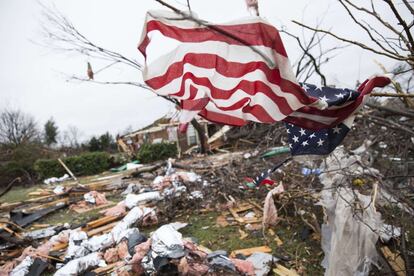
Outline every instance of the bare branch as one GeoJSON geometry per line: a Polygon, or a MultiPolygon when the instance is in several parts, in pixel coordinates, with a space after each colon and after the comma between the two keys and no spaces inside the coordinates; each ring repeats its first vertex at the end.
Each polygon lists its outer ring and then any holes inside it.
{"type": "Polygon", "coordinates": [[[354,15],[348,7],[344,2],[343,0],[339,0],[339,3],[344,7],[348,14],[356,24],[362,28],[367,34],[371,40],[383,50],[388,53],[392,55],[397,55],[398,57],[398,52],[394,51],[391,51],[383,46],[381,43],[379,43],[377,39],[373,37],[369,28],[361,23],[360,22],[360,21],[356,19],[354,15]]]}
{"type": "Polygon", "coordinates": [[[406,34],[409,43],[406,43],[409,51],[410,51],[413,56],[414,54],[414,40],[410,31],[410,29],[405,21],[401,16],[394,4],[391,0],[384,0],[389,6],[390,8],[393,12],[395,16],[396,17],[403,28],[406,34]]]}
{"type": "Polygon", "coordinates": [[[300,26],[313,31],[327,34],[332,37],[341,41],[349,43],[358,46],[363,49],[367,50],[380,55],[388,57],[392,59],[403,61],[408,61],[411,59],[407,57],[397,56],[391,55],[385,52],[382,52],[372,48],[362,43],[344,38],[336,35],[329,31],[328,31],[321,29],[314,28],[306,25],[295,20],[291,21],[300,26]]]}

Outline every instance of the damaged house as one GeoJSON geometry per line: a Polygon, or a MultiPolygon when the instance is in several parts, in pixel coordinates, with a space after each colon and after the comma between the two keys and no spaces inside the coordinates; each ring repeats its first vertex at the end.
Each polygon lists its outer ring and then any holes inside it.
{"type": "MultiPolygon", "coordinates": [[[[181,133],[178,128],[179,122],[169,122],[169,119],[161,118],[150,125],[146,127],[118,137],[117,142],[120,151],[130,154],[138,152],[140,148],[143,144],[153,144],[165,142],[176,143],[178,152],[183,153],[191,149],[194,149],[200,146],[200,140],[194,127],[190,123],[186,132],[187,133],[181,133]]],[[[220,128],[220,126],[199,118],[198,122],[204,130],[205,133],[208,139],[214,135],[220,128]]]]}

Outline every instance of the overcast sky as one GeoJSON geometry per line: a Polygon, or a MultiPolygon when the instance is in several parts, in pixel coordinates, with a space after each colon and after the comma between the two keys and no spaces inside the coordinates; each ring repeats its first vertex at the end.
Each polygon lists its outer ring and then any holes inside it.
{"type": "MultiPolygon", "coordinates": [[[[36,1],[14,0],[0,0],[0,108],[9,107],[18,108],[34,116],[39,125],[43,125],[48,118],[53,117],[62,131],[70,125],[76,126],[83,134],[84,139],[96,134],[101,134],[106,131],[115,134],[131,126],[134,130],[144,126],[174,109],[172,105],[148,91],[131,86],[107,86],[90,83],[79,83],[67,82],[68,75],[86,75],[87,58],[74,55],[61,54],[33,43],[43,41],[40,31],[41,7],[36,1]]],[[[95,43],[141,61],[142,58],[136,48],[141,32],[146,11],[163,8],[153,0],[126,0],[120,1],[98,0],[56,0],[54,1],[41,1],[46,5],[53,5],[71,20],[78,30],[95,43]]],[[[261,15],[277,27],[287,26],[291,32],[302,33],[290,21],[294,19],[314,25],[323,18],[323,26],[343,35],[352,37],[357,40],[368,41],[364,34],[354,27],[344,11],[335,0],[297,0],[291,1],[259,0],[261,15]]],[[[392,62],[353,47],[344,49],[324,70],[328,78],[328,83],[353,88],[357,80],[362,80],[381,71],[375,61],[391,66],[392,62]]],[[[202,18],[218,23],[232,20],[249,15],[243,0],[191,0],[192,9],[202,18]]],[[[122,67],[115,67],[95,77],[101,80],[114,79],[132,81],[141,81],[140,72],[128,70],[122,67]]],[[[298,53],[294,42],[282,36],[290,58],[294,60],[298,53]]],[[[169,0],[171,4],[183,8],[184,0],[169,0]]],[[[332,40],[326,40],[324,47],[332,47],[336,42],[332,40]]],[[[389,11],[384,9],[381,14],[386,18],[392,17],[389,11]]],[[[96,71],[101,65],[90,61],[96,71]]]]}

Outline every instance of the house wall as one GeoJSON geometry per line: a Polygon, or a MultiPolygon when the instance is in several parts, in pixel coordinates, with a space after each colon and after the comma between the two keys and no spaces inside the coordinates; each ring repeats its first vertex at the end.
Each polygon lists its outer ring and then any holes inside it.
{"type": "MultiPolygon", "coordinates": [[[[133,152],[137,152],[140,146],[144,143],[153,143],[157,139],[161,138],[163,142],[177,142],[177,141],[169,141],[169,133],[167,127],[161,130],[149,133],[145,133],[138,134],[130,138],[132,143],[127,143],[127,139],[123,140],[133,152]]],[[[181,152],[184,152],[195,145],[199,143],[198,135],[190,124],[187,133],[181,133],[177,130],[178,144],[180,148],[181,152]],[[195,135],[196,137],[195,139],[190,137],[195,135]],[[196,141],[196,143],[193,142],[196,141]]],[[[206,124],[202,124],[206,131],[208,130],[206,124]]],[[[177,129],[176,126],[173,128],[177,129]]]]}

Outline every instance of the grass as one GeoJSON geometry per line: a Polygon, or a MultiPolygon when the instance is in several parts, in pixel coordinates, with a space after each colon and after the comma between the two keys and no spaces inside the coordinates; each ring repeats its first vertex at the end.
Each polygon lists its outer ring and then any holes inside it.
{"type": "Polygon", "coordinates": [[[279,247],[273,236],[267,232],[265,238],[261,230],[251,232],[238,225],[231,225],[224,227],[216,226],[216,219],[220,214],[216,212],[210,212],[208,213],[193,213],[177,219],[179,221],[185,221],[190,224],[180,231],[184,237],[193,237],[197,239],[198,243],[212,250],[225,250],[230,253],[232,250],[261,246],[266,245],[272,248],[272,254],[277,257],[281,257],[289,259],[289,261],[285,261],[284,265],[290,268],[294,268],[304,275],[323,275],[323,269],[320,265],[322,258],[320,243],[318,240],[313,240],[310,235],[307,239],[302,240],[300,236],[301,230],[303,223],[300,219],[296,220],[293,219],[288,222],[282,222],[272,229],[283,242],[279,247]],[[239,228],[250,235],[242,240],[240,238],[239,228]]]}
{"type": "Polygon", "coordinates": [[[9,203],[14,202],[25,200],[30,198],[28,194],[35,191],[36,189],[43,188],[41,184],[37,184],[29,187],[25,187],[21,186],[14,187],[4,195],[0,197],[0,202],[5,202],[9,203]]]}

